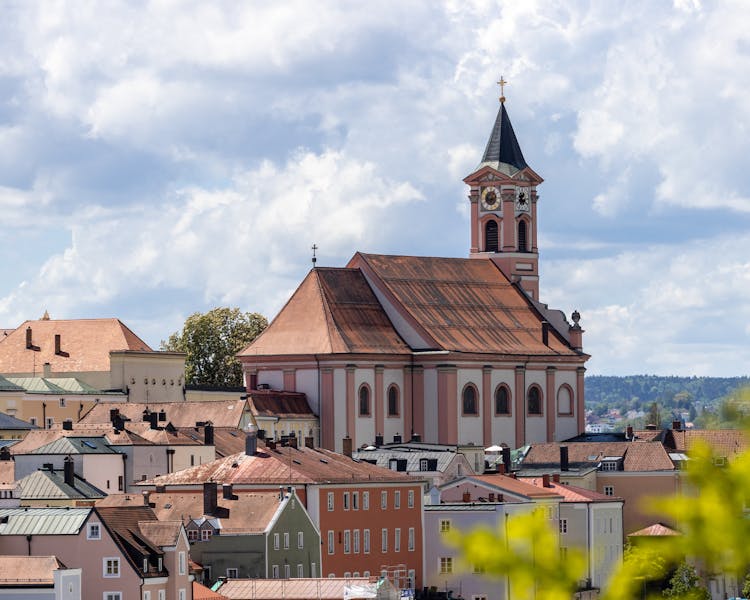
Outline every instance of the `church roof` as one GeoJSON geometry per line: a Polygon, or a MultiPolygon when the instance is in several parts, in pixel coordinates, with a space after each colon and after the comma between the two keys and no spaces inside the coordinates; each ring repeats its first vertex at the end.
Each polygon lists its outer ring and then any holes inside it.
{"type": "Polygon", "coordinates": [[[409,349],[394,328],[360,270],[344,268],[315,268],[307,276],[278,315],[258,338],[240,354],[242,356],[271,355],[351,353],[409,353],[409,349]]]}
{"type": "Polygon", "coordinates": [[[503,102],[501,104],[480,165],[477,170],[484,166],[491,166],[497,170],[512,176],[516,170],[521,171],[528,166],[524,158],[503,102]]]}
{"type": "Polygon", "coordinates": [[[534,355],[557,355],[572,356],[578,354],[551,331],[546,346],[543,342],[542,319],[527,296],[509,281],[492,260],[378,255],[357,253],[348,266],[360,266],[376,288],[392,299],[431,343],[432,349],[459,352],[534,355]]]}

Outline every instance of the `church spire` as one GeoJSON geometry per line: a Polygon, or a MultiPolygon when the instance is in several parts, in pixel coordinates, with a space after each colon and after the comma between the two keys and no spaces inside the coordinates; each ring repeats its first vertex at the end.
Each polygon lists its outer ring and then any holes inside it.
{"type": "Polygon", "coordinates": [[[504,99],[501,95],[501,104],[491,133],[480,166],[490,166],[502,172],[508,172],[507,166],[514,167],[513,171],[524,169],[528,166],[524,158],[505,107],[504,99]],[[505,169],[501,167],[507,165],[505,169]]]}

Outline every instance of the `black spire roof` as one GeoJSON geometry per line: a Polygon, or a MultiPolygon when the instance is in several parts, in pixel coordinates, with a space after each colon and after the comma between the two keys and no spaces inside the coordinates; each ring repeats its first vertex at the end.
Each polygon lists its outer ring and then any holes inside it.
{"type": "Polygon", "coordinates": [[[482,164],[506,164],[521,170],[527,167],[507,112],[502,102],[482,159],[482,164]]]}

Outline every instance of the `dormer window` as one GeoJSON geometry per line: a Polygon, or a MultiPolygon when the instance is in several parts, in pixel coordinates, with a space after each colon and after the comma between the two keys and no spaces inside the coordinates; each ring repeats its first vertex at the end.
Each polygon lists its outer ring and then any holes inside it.
{"type": "Polygon", "coordinates": [[[143,557],[143,563],[142,568],[144,573],[148,573],[148,557],[143,557]]]}
{"type": "Polygon", "coordinates": [[[160,573],[163,569],[163,558],[160,556],[157,561],[158,569],[158,570],[160,573]]]}
{"type": "Polygon", "coordinates": [[[419,462],[420,467],[420,471],[428,471],[429,469],[429,464],[427,459],[420,459],[420,464],[419,462]]]}

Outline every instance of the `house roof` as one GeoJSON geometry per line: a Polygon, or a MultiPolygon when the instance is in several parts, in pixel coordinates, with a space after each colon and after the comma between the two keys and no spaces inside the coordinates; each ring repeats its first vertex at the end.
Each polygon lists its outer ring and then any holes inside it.
{"type": "MultiPolygon", "coordinates": [[[[245,451],[245,445],[246,433],[241,429],[234,427],[214,427],[214,449],[217,458],[220,458],[245,451]]],[[[205,437],[205,428],[201,427],[186,427],[178,429],[180,433],[203,444],[205,437]]]]}
{"type": "Polygon", "coordinates": [[[10,586],[15,587],[25,587],[48,586],[54,585],[54,571],[67,568],[56,556],[22,556],[0,555],[0,587],[10,586]]]}
{"type": "Polygon", "coordinates": [[[91,395],[102,396],[107,395],[125,397],[125,393],[118,391],[105,391],[99,390],[74,377],[56,377],[52,378],[38,377],[16,377],[8,376],[7,380],[18,386],[27,393],[32,394],[69,395],[67,394],[84,395],[91,395]]]}
{"type": "Polygon", "coordinates": [[[6,337],[0,346],[0,374],[40,372],[44,363],[50,363],[51,369],[55,373],[76,372],[110,371],[110,351],[125,350],[152,351],[150,347],[117,318],[102,319],[48,320],[47,319],[26,321],[6,337]],[[26,331],[30,326],[32,334],[32,343],[36,349],[26,349],[26,331]],[[61,354],[55,354],[55,334],[61,335],[61,354]]]}
{"type": "Polygon", "coordinates": [[[139,485],[196,485],[211,481],[222,483],[247,484],[271,484],[276,485],[312,483],[413,482],[418,480],[404,473],[396,472],[363,462],[324,449],[277,447],[273,450],[260,448],[255,455],[249,456],[243,453],[237,454],[161,476],[139,483],[139,485]]]}
{"type": "Polygon", "coordinates": [[[380,448],[375,450],[361,450],[353,453],[354,458],[365,461],[370,460],[375,460],[377,465],[385,468],[389,468],[391,459],[405,459],[407,462],[406,470],[410,472],[422,471],[420,461],[423,459],[433,459],[437,461],[436,467],[433,471],[444,472],[457,456],[463,456],[454,452],[422,450],[414,449],[388,449],[380,448]]]}
{"type": "Polygon", "coordinates": [[[747,450],[750,446],[747,434],[742,430],[669,430],[674,442],[674,449],[678,452],[689,454],[696,444],[701,442],[710,445],[715,454],[726,457],[732,457],[747,450]]]}
{"type": "Polygon", "coordinates": [[[159,519],[158,521],[139,521],[138,525],[140,531],[147,539],[160,548],[165,547],[174,547],[178,543],[180,534],[182,530],[182,520],[159,519]]]}
{"type": "MultiPolygon", "coordinates": [[[[563,502],[609,502],[622,501],[621,497],[608,496],[595,491],[577,486],[557,483],[550,480],[548,488],[563,497],[563,502]]],[[[538,487],[543,487],[543,478],[539,477],[522,477],[520,480],[538,487]]]]}
{"type": "Polygon", "coordinates": [[[7,516],[7,522],[0,522],[0,535],[74,535],[78,533],[91,512],[92,508],[39,508],[28,507],[24,508],[18,508],[0,509],[0,521],[5,521],[7,516]]]}
{"type": "MultiPolygon", "coordinates": [[[[109,446],[104,436],[96,437],[76,437],[72,436],[68,437],[63,436],[51,442],[30,451],[30,454],[59,455],[84,454],[116,454],[119,452],[109,446]]],[[[14,454],[21,454],[21,452],[14,452],[14,454]]]]}
{"type": "Polygon", "coordinates": [[[516,171],[524,169],[527,165],[516,137],[504,103],[501,102],[481,163],[477,169],[486,166],[491,166],[496,169],[511,175],[516,171]]]}
{"type": "Polygon", "coordinates": [[[192,596],[193,600],[226,600],[227,597],[212,590],[201,584],[196,581],[193,581],[192,586],[192,596]]]}
{"type": "Polygon", "coordinates": [[[545,443],[533,444],[524,458],[522,465],[523,469],[539,467],[559,469],[560,463],[560,446],[564,445],[568,447],[569,464],[572,469],[584,467],[596,466],[606,458],[622,460],[623,471],[673,471],[675,467],[663,445],[658,442],[635,441],[631,442],[579,442],[563,444],[557,443],[545,443]]]}
{"type": "MultiPolygon", "coordinates": [[[[476,475],[464,477],[457,480],[476,481],[496,488],[501,491],[506,491],[512,494],[530,499],[552,499],[559,498],[559,492],[550,488],[539,487],[513,477],[501,474],[488,474],[486,475],[476,475]]],[[[445,484],[441,489],[445,487],[451,484],[445,484]]]]}
{"type": "Polygon", "coordinates": [[[547,356],[581,356],[551,330],[547,345],[543,344],[542,327],[543,319],[523,291],[511,283],[492,260],[380,255],[358,253],[348,262],[350,267],[360,267],[374,286],[393,300],[419,330],[427,345],[424,349],[443,350],[458,352],[547,356]]]}
{"type": "Polygon", "coordinates": [[[129,402],[124,403],[106,402],[97,403],[80,419],[79,424],[92,424],[111,423],[110,416],[110,410],[115,409],[119,410],[120,415],[129,419],[134,423],[143,421],[143,412],[147,409],[153,412],[165,412],[166,421],[160,421],[160,425],[165,425],[167,421],[177,428],[184,427],[194,427],[197,422],[211,421],[215,427],[237,427],[241,426],[245,412],[250,410],[245,400],[223,400],[219,401],[147,403],[129,402]]]}
{"type": "MultiPolygon", "coordinates": [[[[289,600],[306,600],[310,598],[315,598],[319,600],[339,600],[345,597],[345,587],[350,586],[371,586],[370,578],[351,578],[261,579],[229,579],[217,589],[224,596],[233,600],[245,600],[249,599],[262,600],[275,600],[282,598],[289,600]]],[[[357,596],[348,596],[353,598],[357,596]]]]}
{"type": "Polygon", "coordinates": [[[23,392],[24,388],[12,382],[6,378],[0,375],[0,392],[23,392]]]}
{"type": "Polygon", "coordinates": [[[308,274],[280,312],[264,331],[239,356],[356,353],[380,353],[391,354],[410,353],[409,349],[391,323],[363,275],[358,269],[338,268],[314,268],[308,274]]]}
{"type": "Polygon", "coordinates": [[[250,409],[254,416],[288,418],[315,418],[304,393],[270,390],[252,390],[249,394],[248,402],[250,406],[250,409]]]}
{"type": "Polygon", "coordinates": [[[105,493],[76,475],[73,486],[68,485],[65,481],[63,471],[53,471],[44,469],[36,471],[19,480],[20,496],[22,500],[53,500],[96,499],[106,497],[105,493]]]}
{"type": "Polygon", "coordinates": [[[27,430],[36,429],[37,426],[2,412],[0,412],[0,430],[27,430]]]}
{"type": "MultiPolygon", "coordinates": [[[[158,570],[156,562],[150,560],[148,572],[144,574],[142,570],[144,557],[163,555],[163,552],[154,541],[150,540],[141,528],[141,524],[152,522],[157,520],[153,511],[149,507],[141,505],[128,507],[104,507],[97,506],[95,510],[104,525],[134,570],[143,576],[149,577],[166,575],[166,569],[158,570]]],[[[144,529],[148,532],[148,524],[144,529]]]]}
{"type": "Polygon", "coordinates": [[[661,523],[656,523],[647,527],[627,535],[627,537],[653,537],[676,536],[682,535],[681,533],[661,523]]]}

